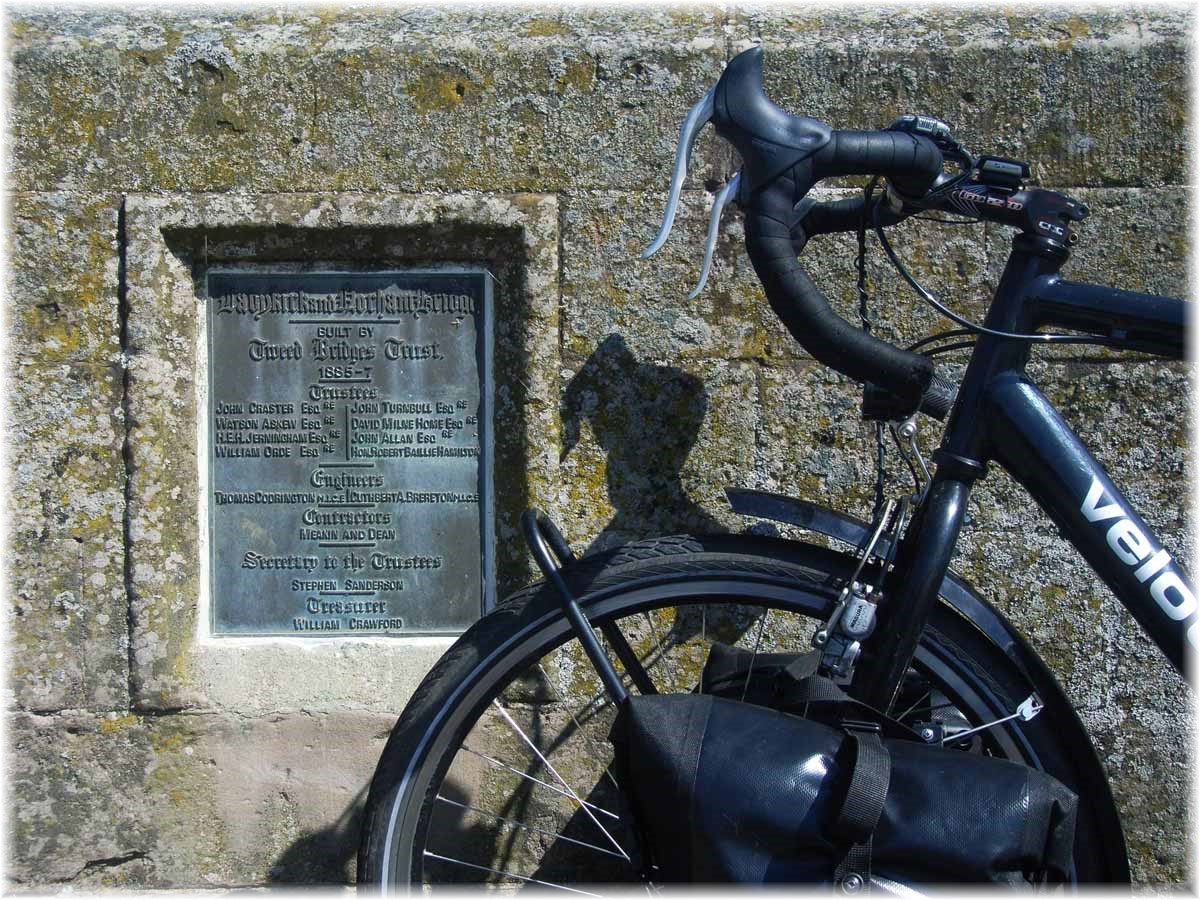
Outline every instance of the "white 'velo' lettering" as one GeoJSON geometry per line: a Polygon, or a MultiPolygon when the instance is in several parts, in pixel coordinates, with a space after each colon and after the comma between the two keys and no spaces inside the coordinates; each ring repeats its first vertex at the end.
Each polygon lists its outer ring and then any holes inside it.
{"type": "Polygon", "coordinates": [[[1147,562],[1134,571],[1134,576],[1138,581],[1144,583],[1161,571],[1171,561],[1167,550],[1160,550],[1147,562]]]}
{"type": "MultiPolygon", "coordinates": [[[[1152,553],[1152,543],[1145,533],[1130,519],[1124,509],[1115,501],[1101,505],[1105,497],[1104,488],[1098,479],[1094,477],[1080,508],[1081,512],[1089,522],[1103,522],[1114,518],[1118,520],[1107,531],[1106,540],[1114,555],[1127,566],[1137,566],[1132,575],[1142,584],[1149,584],[1150,594],[1165,614],[1174,621],[1183,621],[1192,617],[1200,607],[1196,597],[1176,572],[1167,570],[1172,558],[1164,548],[1152,553]]],[[[1189,626],[1186,633],[1187,641],[1200,649],[1200,618],[1189,626]]]]}
{"type": "Polygon", "coordinates": [[[1109,529],[1106,540],[1116,556],[1128,565],[1136,565],[1149,555],[1151,548],[1151,544],[1142,531],[1128,519],[1121,519],[1109,529]]]}
{"type": "Polygon", "coordinates": [[[1158,576],[1152,584],[1150,590],[1153,597],[1168,616],[1177,621],[1185,620],[1197,610],[1197,600],[1176,573],[1168,571],[1158,576]]]}
{"type": "Polygon", "coordinates": [[[1081,511],[1089,522],[1095,522],[1102,521],[1122,515],[1123,511],[1119,504],[1113,502],[1101,507],[1099,505],[1104,493],[1103,487],[1097,478],[1093,478],[1091,486],[1081,507],[1081,511]]]}

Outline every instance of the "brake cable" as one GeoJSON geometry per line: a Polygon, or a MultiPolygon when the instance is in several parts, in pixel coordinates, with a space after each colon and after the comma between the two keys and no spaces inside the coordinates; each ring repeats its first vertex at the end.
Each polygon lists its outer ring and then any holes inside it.
{"type": "Polygon", "coordinates": [[[878,239],[890,261],[908,284],[919,296],[940,313],[974,334],[984,334],[1006,339],[1040,343],[1083,344],[1105,346],[1122,346],[1119,342],[1099,336],[1052,334],[1033,334],[1010,332],[990,328],[971,321],[957,314],[942,303],[912,276],[896,254],[886,236],[880,217],[882,198],[872,207],[872,223],[878,239]]]}
{"type": "Polygon", "coordinates": [[[976,346],[977,340],[973,332],[968,329],[954,329],[932,335],[917,341],[905,348],[911,352],[920,352],[923,356],[931,357],[960,350],[970,350],[976,346]],[[921,349],[929,345],[949,341],[949,343],[942,343],[929,349],[921,349]],[[968,338],[963,340],[952,340],[956,338],[968,338]]]}
{"type": "Polygon", "coordinates": [[[930,357],[961,350],[973,350],[977,342],[974,340],[969,340],[936,347],[928,351],[924,351],[922,355],[930,357]]]}
{"type": "MultiPolygon", "coordinates": [[[[866,253],[867,212],[871,207],[872,198],[880,177],[875,175],[864,189],[864,201],[857,231],[858,245],[858,254],[856,262],[857,278],[858,309],[863,331],[869,334],[873,325],[869,312],[870,297],[867,288],[865,261],[866,253]]],[[[872,517],[872,521],[878,521],[883,511],[885,503],[886,473],[886,444],[884,436],[884,423],[877,421],[875,425],[876,451],[876,474],[872,517]]]]}
{"type": "Polygon", "coordinates": [[[973,334],[969,329],[954,329],[927,336],[907,346],[905,349],[911,352],[916,352],[921,348],[929,344],[948,339],[964,337],[973,334]]]}

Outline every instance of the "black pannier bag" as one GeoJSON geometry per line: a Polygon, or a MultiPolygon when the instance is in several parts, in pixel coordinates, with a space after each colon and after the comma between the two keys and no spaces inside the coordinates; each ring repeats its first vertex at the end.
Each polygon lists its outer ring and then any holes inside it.
{"type": "MultiPolygon", "coordinates": [[[[909,740],[880,737],[878,724],[846,722],[840,728],[739,700],[745,680],[733,699],[705,694],[633,696],[617,718],[611,735],[622,785],[626,788],[657,882],[840,883],[847,889],[942,883],[990,883],[1023,886],[1032,881],[1061,881],[1069,878],[1078,798],[1055,778],[1021,764],[909,740]]],[[[799,657],[763,658],[746,700],[771,700],[780,673],[799,657]]],[[[727,671],[736,651],[719,660],[727,671]]]]}

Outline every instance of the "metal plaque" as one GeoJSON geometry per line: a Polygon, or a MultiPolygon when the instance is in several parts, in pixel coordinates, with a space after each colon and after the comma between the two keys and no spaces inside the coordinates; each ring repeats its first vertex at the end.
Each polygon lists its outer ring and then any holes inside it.
{"type": "Polygon", "coordinates": [[[314,636],[452,633],[468,627],[491,601],[494,538],[491,499],[491,276],[478,270],[344,272],[210,269],[207,273],[209,360],[208,437],[208,497],[211,629],[214,634],[314,636]]]}

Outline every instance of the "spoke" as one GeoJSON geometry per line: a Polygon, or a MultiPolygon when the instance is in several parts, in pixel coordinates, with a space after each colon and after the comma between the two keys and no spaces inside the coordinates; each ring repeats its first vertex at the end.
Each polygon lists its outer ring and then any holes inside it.
{"type": "MultiPolygon", "coordinates": [[[[706,626],[706,616],[707,604],[701,604],[701,639],[702,647],[707,647],[706,626]]],[[[700,675],[699,693],[704,694],[704,669],[702,665],[700,675]]]]}
{"type": "Polygon", "coordinates": [[[631,861],[629,856],[620,845],[604,827],[579,796],[562,777],[532,741],[517,724],[500,703],[498,699],[493,699],[493,704],[497,709],[502,717],[542,762],[546,768],[567,791],[571,797],[617,850],[626,861],[631,861]]]}
{"type": "Polygon", "coordinates": [[[649,610],[643,612],[650,629],[658,652],[659,660],[667,660],[670,671],[672,683],[672,688],[677,691],[679,686],[678,674],[676,670],[673,662],[670,658],[659,637],[657,629],[649,610]]]}
{"type": "Polygon", "coordinates": [[[928,690],[922,695],[907,709],[895,718],[899,721],[903,721],[903,719],[925,700],[931,696],[932,689],[928,690]]]}
{"type": "Polygon", "coordinates": [[[760,648],[766,620],[770,610],[768,609],[762,613],[751,660],[749,664],[741,698],[743,702],[746,697],[757,654],[760,648]]]}
{"type": "Polygon", "coordinates": [[[422,853],[426,857],[462,866],[480,871],[484,871],[519,880],[523,882],[537,884],[587,896],[599,897],[600,895],[558,884],[539,880],[534,878],[484,866],[444,856],[426,850],[422,853]]]}
{"type": "MultiPolygon", "coordinates": [[[[547,684],[554,692],[559,701],[566,708],[571,719],[579,733],[589,742],[595,745],[600,743],[586,733],[575,714],[560,693],[539,660],[538,668],[547,684]]],[[[606,766],[604,771],[613,786],[620,790],[620,786],[615,778],[611,773],[610,767],[606,766]]]]}
{"type": "Polygon", "coordinates": [[[506,817],[477,807],[450,799],[438,794],[435,799],[446,804],[486,816],[513,827],[534,832],[571,843],[603,854],[620,858],[619,854],[605,848],[551,831],[542,829],[524,822],[506,817]]]}
{"type": "MultiPolygon", "coordinates": [[[[522,778],[540,785],[562,796],[572,798],[571,794],[561,788],[539,779],[501,761],[463,745],[460,749],[472,754],[496,766],[506,769],[522,778]]],[[[619,820],[619,815],[587,801],[583,801],[586,806],[602,814],[619,820]]]]}

